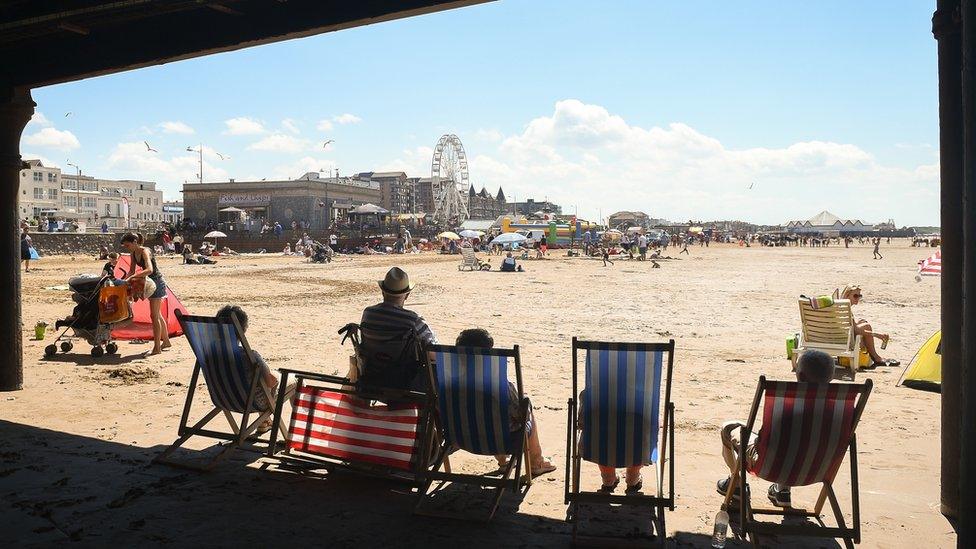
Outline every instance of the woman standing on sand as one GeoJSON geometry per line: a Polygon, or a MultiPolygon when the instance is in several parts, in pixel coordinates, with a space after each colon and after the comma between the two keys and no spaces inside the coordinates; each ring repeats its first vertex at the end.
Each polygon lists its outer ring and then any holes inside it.
{"type": "Polygon", "coordinates": [[[131,254],[130,270],[124,279],[149,278],[155,283],[156,289],[149,297],[154,346],[149,355],[160,354],[162,350],[171,348],[167,325],[161,314],[161,303],[167,294],[167,287],[157,265],[156,260],[151,250],[144,246],[144,237],[137,233],[127,233],[122,238],[121,242],[124,249],[131,254]]]}

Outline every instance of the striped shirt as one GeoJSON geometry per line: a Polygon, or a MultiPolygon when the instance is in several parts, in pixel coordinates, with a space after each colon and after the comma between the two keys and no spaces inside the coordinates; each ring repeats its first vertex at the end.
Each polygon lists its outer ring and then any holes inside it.
{"type": "Polygon", "coordinates": [[[411,328],[420,342],[427,344],[437,344],[436,338],[432,331],[423,318],[415,312],[399,306],[383,302],[366,308],[363,313],[360,325],[366,332],[381,333],[404,332],[411,328]]]}

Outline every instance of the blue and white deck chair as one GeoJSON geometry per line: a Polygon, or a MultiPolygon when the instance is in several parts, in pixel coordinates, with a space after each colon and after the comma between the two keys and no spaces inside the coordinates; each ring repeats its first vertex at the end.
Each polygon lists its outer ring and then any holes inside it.
{"type": "MultiPolygon", "coordinates": [[[[178,310],[176,315],[187,340],[190,344],[196,360],[178,430],[179,438],[155,458],[154,462],[200,470],[209,470],[232,451],[247,442],[269,442],[254,434],[256,429],[274,413],[275,394],[261,381],[259,366],[252,359],[251,351],[237,318],[224,318],[184,315],[178,310]],[[194,435],[228,441],[224,448],[212,458],[200,464],[171,460],[170,455],[194,435]],[[190,427],[187,423],[198,379],[202,371],[213,407],[201,420],[190,427]],[[222,412],[228,422],[231,432],[206,429],[207,425],[222,412]],[[261,410],[256,404],[259,392],[263,392],[265,406],[261,410]],[[236,421],[234,414],[241,415],[240,423],[236,421]]],[[[276,426],[285,435],[284,427],[280,423],[276,426]]]]}
{"type": "Polygon", "coordinates": [[[567,518],[573,525],[573,536],[575,541],[581,504],[615,504],[651,507],[656,536],[662,544],[666,538],[665,508],[674,510],[674,408],[671,398],[674,340],[664,343],[618,343],[581,341],[572,339],[573,395],[568,402],[568,426],[565,501],[570,506],[567,518]],[[624,495],[581,490],[581,460],[618,468],[639,465],[655,465],[656,480],[652,494],[641,493],[624,495]],[[583,387],[579,389],[579,352],[584,354],[583,387]],[[665,471],[668,479],[665,488],[665,471]]]}
{"type": "Polygon", "coordinates": [[[524,395],[518,345],[511,349],[491,349],[434,345],[426,348],[435,358],[433,363],[428,362],[433,396],[436,402],[435,426],[439,435],[438,444],[430,470],[425,472],[415,512],[424,515],[458,517],[452,513],[424,509],[424,503],[448,482],[495,488],[495,492],[488,515],[483,520],[490,520],[495,513],[505,489],[510,486],[518,492],[531,484],[530,462],[528,458],[527,431],[525,420],[513,425],[509,406],[516,406],[522,418],[529,418],[530,402],[524,395]],[[484,456],[508,456],[507,465],[502,468],[500,478],[451,472],[448,454],[457,449],[484,456]],[[511,365],[514,369],[516,392],[510,395],[509,374],[511,365]],[[438,488],[430,492],[433,481],[440,481],[438,488]],[[518,400],[514,403],[510,402],[513,396],[518,400]]]}

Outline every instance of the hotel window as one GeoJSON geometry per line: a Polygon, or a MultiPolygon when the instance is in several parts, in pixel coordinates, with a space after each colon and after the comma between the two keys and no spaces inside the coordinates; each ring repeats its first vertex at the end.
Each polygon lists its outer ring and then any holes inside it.
{"type": "Polygon", "coordinates": [[[140,197],[139,200],[139,204],[142,205],[144,204],[144,201],[142,197],[140,197]]]}
{"type": "Polygon", "coordinates": [[[44,173],[35,171],[34,173],[33,171],[33,180],[35,181],[42,182],[43,180],[43,174],[44,173]]]}
{"type": "Polygon", "coordinates": [[[73,207],[77,205],[76,198],[75,196],[69,195],[64,195],[63,197],[64,205],[66,206],[73,207]]]}
{"type": "Polygon", "coordinates": [[[105,216],[110,217],[111,215],[111,204],[106,203],[105,206],[105,216]]]}
{"type": "Polygon", "coordinates": [[[48,173],[47,176],[48,181],[51,182],[56,182],[57,180],[57,174],[53,173],[48,173]]]}
{"type": "Polygon", "coordinates": [[[94,197],[84,197],[83,199],[83,203],[84,207],[91,208],[95,208],[96,206],[96,201],[94,197]]]}
{"type": "Polygon", "coordinates": [[[35,187],[33,190],[34,199],[44,199],[44,189],[35,187]]]}
{"type": "Polygon", "coordinates": [[[56,189],[48,189],[47,192],[47,196],[49,200],[57,200],[58,196],[58,190],[56,189]]]}

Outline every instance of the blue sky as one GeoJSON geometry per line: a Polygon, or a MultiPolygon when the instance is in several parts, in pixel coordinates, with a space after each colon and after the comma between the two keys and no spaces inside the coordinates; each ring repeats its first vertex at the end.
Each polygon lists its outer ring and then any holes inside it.
{"type": "Polygon", "coordinates": [[[170,197],[196,175],[196,158],[185,147],[206,144],[205,179],[297,176],[308,170],[338,168],[342,173],[401,168],[411,175],[428,176],[431,150],[441,133],[457,133],[471,160],[471,181],[494,192],[500,184],[509,196],[549,198],[589,218],[619,209],[638,209],[665,218],[735,218],[770,223],[811,216],[823,209],[873,222],[893,217],[900,225],[938,223],[938,139],[936,45],[929,28],[934,3],[905,0],[850,2],[704,2],[505,0],[497,2],[35,90],[40,116],[26,130],[21,150],[64,167],[68,159],[93,176],[157,180],[170,197]],[[146,152],[143,139],[159,152],[146,152]]]}

